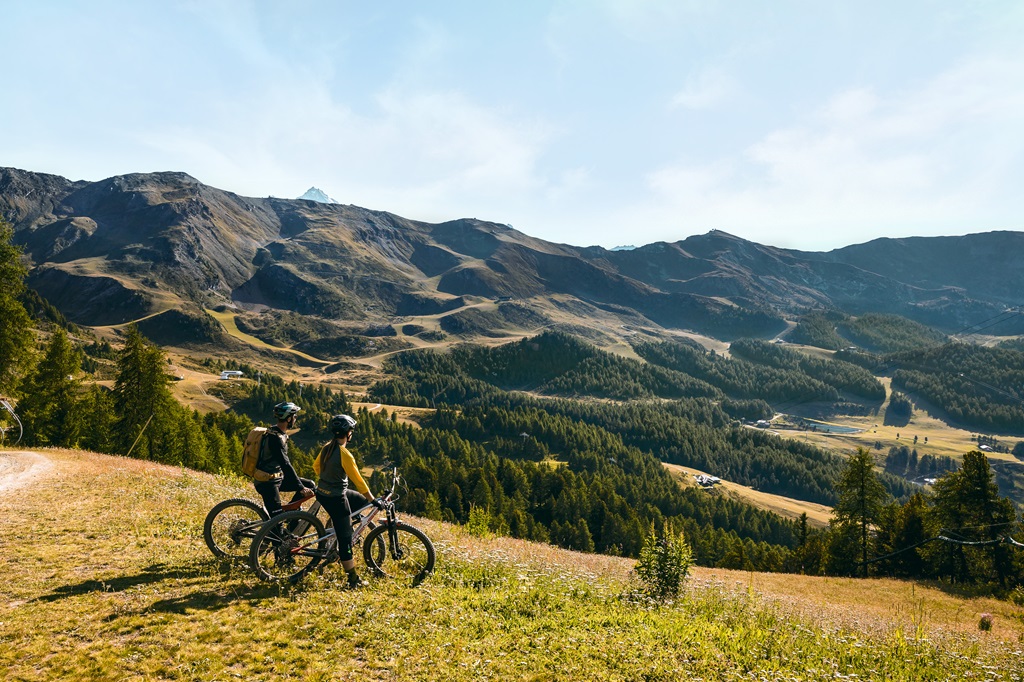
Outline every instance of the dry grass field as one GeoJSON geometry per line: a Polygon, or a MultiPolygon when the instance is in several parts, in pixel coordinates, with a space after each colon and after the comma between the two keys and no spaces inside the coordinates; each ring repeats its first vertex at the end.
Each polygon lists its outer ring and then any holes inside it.
{"type": "MultiPolygon", "coordinates": [[[[881,405],[877,414],[838,416],[831,418],[828,422],[841,426],[857,429],[856,433],[830,433],[801,430],[779,423],[773,424],[772,430],[781,436],[803,440],[842,454],[850,454],[862,446],[885,455],[891,446],[906,446],[917,449],[919,455],[947,456],[957,458],[968,452],[977,448],[976,432],[953,427],[929,413],[925,406],[916,406],[908,423],[901,425],[885,424],[888,399],[881,405]]],[[[887,395],[891,395],[891,379],[883,376],[880,380],[886,388],[887,395]]],[[[1012,458],[1009,454],[989,453],[990,457],[998,459],[1012,458]]]]}
{"type": "Polygon", "coordinates": [[[474,538],[457,526],[410,518],[432,537],[439,553],[436,574],[416,590],[378,580],[359,592],[344,591],[342,573],[333,565],[293,587],[262,584],[243,567],[215,561],[204,546],[200,528],[207,509],[222,498],[252,493],[248,482],[129,459],[64,450],[0,453],[0,571],[5,578],[0,595],[0,666],[8,680],[224,680],[247,679],[376,680],[823,680],[827,679],[1022,680],[1024,676],[1024,609],[992,599],[955,594],[938,586],[878,579],[860,580],[693,569],[683,599],[658,605],[636,599],[631,560],[577,553],[506,538],[474,538]],[[993,630],[981,633],[977,626],[981,613],[993,614],[993,630]]]}
{"type": "Polygon", "coordinates": [[[435,410],[428,408],[419,408],[403,406],[389,405],[383,405],[379,403],[353,402],[351,403],[353,411],[357,411],[364,408],[371,412],[375,412],[384,410],[393,416],[394,420],[400,423],[408,424],[418,428],[420,425],[421,420],[433,414],[435,410]]]}
{"type": "MultiPolygon", "coordinates": [[[[809,524],[819,527],[827,526],[831,518],[831,510],[828,506],[763,492],[729,481],[723,480],[708,494],[723,494],[755,506],[790,518],[799,519],[802,514],[806,512],[809,524]]],[[[696,486],[694,475],[714,475],[713,473],[673,464],[664,463],[663,466],[672,473],[681,484],[689,486],[696,486]]]]}

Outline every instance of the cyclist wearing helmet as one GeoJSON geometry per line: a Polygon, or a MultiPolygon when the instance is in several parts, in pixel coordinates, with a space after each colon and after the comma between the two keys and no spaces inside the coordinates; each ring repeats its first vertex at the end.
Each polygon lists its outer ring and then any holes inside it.
{"type": "Polygon", "coordinates": [[[288,430],[294,429],[297,413],[302,409],[290,402],[283,402],[274,406],[273,410],[277,423],[268,429],[261,445],[257,469],[270,475],[270,480],[254,482],[255,488],[262,498],[267,512],[271,518],[282,512],[281,491],[296,491],[292,501],[312,495],[315,484],[312,480],[300,478],[295,471],[288,457],[288,430]]]}
{"type": "Polygon", "coordinates": [[[348,576],[349,587],[356,588],[365,585],[356,571],[351,544],[352,538],[351,514],[375,500],[359,471],[354,457],[346,447],[352,438],[357,421],[348,415],[336,415],[330,420],[329,427],[335,437],[322,447],[320,454],[320,475],[316,488],[316,498],[331,517],[337,537],[338,549],[342,565],[348,576]],[[349,489],[350,481],[359,492],[349,489]]]}

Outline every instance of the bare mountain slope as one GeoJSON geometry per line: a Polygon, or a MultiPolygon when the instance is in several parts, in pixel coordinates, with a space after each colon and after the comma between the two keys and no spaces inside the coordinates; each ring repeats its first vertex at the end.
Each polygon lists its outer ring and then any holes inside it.
{"type": "Polygon", "coordinates": [[[0,214],[15,225],[15,241],[23,246],[31,261],[30,284],[74,321],[92,325],[123,323],[172,308],[226,308],[254,314],[269,309],[322,317],[340,324],[390,324],[397,321],[474,337],[488,323],[506,332],[549,320],[544,326],[573,325],[609,330],[623,325],[696,331],[721,338],[772,335],[784,328],[783,316],[811,307],[836,307],[853,312],[872,311],[896,312],[947,328],[986,318],[1004,308],[1022,275],[1010,249],[1022,241],[1019,233],[999,233],[946,240],[883,240],[819,255],[759,245],[716,231],[671,244],[658,243],[622,252],[549,243],[497,223],[468,219],[432,224],[348,205],[268,198],[247,198],[204,185],[185,173],[130,174],[91,183],[0,167],[0,214]],[[533,311],[531,315],[485,316],[470,328],[440,321],[484,300],[500,302],[511,299],[533,311]],[[968,277],[994,256],[1012,277],[968,277]]]}

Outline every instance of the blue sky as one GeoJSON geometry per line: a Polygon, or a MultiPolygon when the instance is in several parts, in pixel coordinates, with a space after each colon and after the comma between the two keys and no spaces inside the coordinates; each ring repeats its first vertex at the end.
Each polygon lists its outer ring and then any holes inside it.
{"type": "Polygon", "coordinates": [[[0,0],[5,65],[0,108],[0,164],[90,181],[132,172],[183,170],[207,184],[248,196],[296,197],[315,185],[337,200],[431,222],[469,216],[509,224],[533,236],[568,244],[612,246],[678,240],[716,228],[756,242],[805,250],[826,250],[875,238],[1024,229],[1024,3],[1014,1],[638,0],[448,2],[242,1],[83,2],[0,0]]]}

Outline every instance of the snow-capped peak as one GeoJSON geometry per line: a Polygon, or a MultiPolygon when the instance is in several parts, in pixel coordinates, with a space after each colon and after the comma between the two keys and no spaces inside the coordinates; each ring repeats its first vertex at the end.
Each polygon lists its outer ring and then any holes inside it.
{"type": "Polygon", "coordinates": [[[315,187],[310,187],[303,195],[298,198],[302,200],[309,200],[321,203],[329,203],[333,204],[338,202],[336,201],[321,190],[315,187]]]}

